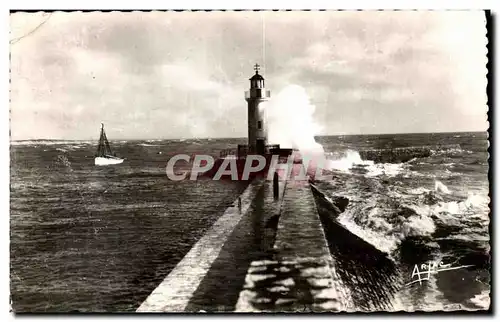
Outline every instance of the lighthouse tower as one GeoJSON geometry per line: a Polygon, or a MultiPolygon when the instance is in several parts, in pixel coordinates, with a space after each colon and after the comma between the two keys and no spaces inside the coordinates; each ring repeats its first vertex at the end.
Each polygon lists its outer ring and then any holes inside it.
{"type": "Polygon", "coordinates": [[[260,66],[257,63],[254,67],[255,73],[250,79],[250,90],[245,92],[245,98],[248,103],[248,145],[249,153],[259,154],[261,155],[266,153],[266,149],[268,137],[267,120],[266,116],[267,112],[263,103],[270,99],[270,91],[265,89],[265,80],[259,73],[260,66]]]}

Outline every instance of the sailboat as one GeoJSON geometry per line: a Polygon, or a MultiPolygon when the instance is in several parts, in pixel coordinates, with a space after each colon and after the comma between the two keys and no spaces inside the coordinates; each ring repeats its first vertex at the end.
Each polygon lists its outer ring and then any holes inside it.
{"type": "Polygon", "coordinates": [[[100,166],[105,165],[111,165],[123,163],[124,159],[116,157],[112,152],[104,130],[104,124],[102,123],[98,148],[95,159],[95,164],[100,166]]]}

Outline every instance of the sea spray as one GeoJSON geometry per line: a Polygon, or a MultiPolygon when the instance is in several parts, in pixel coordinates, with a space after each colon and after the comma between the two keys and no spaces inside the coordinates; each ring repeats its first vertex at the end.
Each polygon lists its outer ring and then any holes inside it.
{"type": "Polygon", "coordinates": [[[355,165],[371,166],[375,165],[373,161],[366,161],[362,160],[360,154],[356,151],[350,150],[346,150],[340,158],[332,158],[331,155],[328,157],[328,161],[327,163],[328,169],[332,170],[336,170],[345,172],[349,172],[355,165]]]}
{"type": "Polygon", "coordinates": [[[293,148],[299,150],[301,154],[318,155],[323,155],[324,151],[322,145],[316,142],[315,137],[322,128],[313,120],[315,106],[310,103],[310,99],[303,87],[296,85],[290,85],[285,88],[269,101],[267,108],[267,113],[269,128],[269,142],[272,144],[279,144],[283,148],[293,148]]]}
{"type": "Polygon", "coordinates": [[[326,169],[348,173],[352,173],[354,169],[358,173],[362,173],[367,177],[373,177],[382,175],[391,176],[395,176],[401,173],[404,168],[404,164],[400,163],[393,164],[389,163],[376,163],[373,161],[367,160],[363,160],[358,151],[352,150],[346,150],[341,154],[335,153],[326,153],[326,169]]]}

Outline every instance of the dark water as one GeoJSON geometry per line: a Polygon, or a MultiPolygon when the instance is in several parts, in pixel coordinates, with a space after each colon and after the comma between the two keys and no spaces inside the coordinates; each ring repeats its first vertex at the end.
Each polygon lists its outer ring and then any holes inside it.
{"type": "MultiPolygon", "coordinates": [[[[165,174],[166,163],[170,156],[179,153],[191,154],[204,153],[215,155],[221,150],[245,143],[245,139],[214,140],[172,140],[111,142],[118,155],[128,158],[122,165],[108,167],[95,167],[92,162],[97,142],[30,142],[14,143],[11,150],[11,292],[15,311],[133,311],[164,278],[245,187],[245,183],[206,180],[171,182],[165,174]]],[[[342,196],[349,199],[349,204],[339,218],[340,223],[364,240],[389,254],[395,264],[403,271],[408,270],[408,282],[414,265],[429,260],[439,260],[456,265],[475,264],[475,269],[440,273],[422,286],[416,284],[404,290],[400,296],[401,308],[406,309],[441,309],[444,304],[459,303],[469,308],[485,307],[489,301],[488,167],[486,133],[449,133],[370,136],[321,137],[317,140],[323,145],[335,178],[318,186],[333,196],[342,196]],[[423,146],[432,146],[433,156],[415,159],[403,164],[375,164],[362,160],[357,152],[363,149],[423,146]]]]}
{"type": "Polygon", "coordinates": [[[128,158],[122,165],[98,168],[93,165],[94,143],[30,144],[12,146],[11,154],[11,292],[14,310],[18,312],[49,311],[134,311],[185,255],[193,245],[245,188],[245,183],[206,180],[174,182],[167,179],[165,168],[169,156],[179,152],[191,154],[217,151],[218,145],[227,146],[225,141],[212,144],[208,141],[162,142],[111,142],[118,155],[128,158]]]}

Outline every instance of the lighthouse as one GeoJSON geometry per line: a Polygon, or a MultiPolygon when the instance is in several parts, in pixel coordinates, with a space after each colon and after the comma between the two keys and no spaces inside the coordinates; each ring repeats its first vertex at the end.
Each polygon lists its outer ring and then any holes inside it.
{"type": "Polygon", "coordinates": [[[270,99],[270,91],[265,89],[265,81],[262,75],[259,74],[260,66],[256,63],[254,67],[255,73],[250,79],[250,90],[245,92],[245,98],[248,104],[248,152],[251,153],[263,155],[267,152],[266,150],[268,138],[267,118],[266,116],[267,112],[264,103],[270,99]]]}
{"type": "Polygon", "coordinates": [[[248,180],[250,175],[252,178],[263,175],[266,177],[271,163],[276,161],[276,156],[278,156],[278,163],[287,162],[290,155],[292,155],[293,149],[281,149],[279,144],[268,144],[268,137],[267,108],[266,104],[270,99],[270,91],[265,89],[265,81],[263,76],[259,74],[260,65],[254,64],[255,75],[250,78],[250,89],[245,92],[245,98],[248,104],[248,144],[238,144],[236,152],[234,149],[225,149],[219,152],[220,158],[215,160],[213,167],[204,173],[205,176],[214,178],[231,177],[231,180],[235,180],[233,171],[229,176],[227,173],[219,174],[220,169],[225,170],[228,164],[233,165],[231,162],[236,162],[237,176],[243,180],[248,180]],[[263,156],[266,161],[263,168],[261,165],[262,158],[250,158],[251,162],[246,158],[250,155],[258,155],[263,156]],[[252,168],[252,171],[245,171],[248,167],[252,168]]]}

